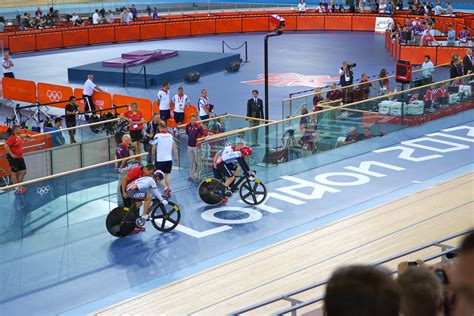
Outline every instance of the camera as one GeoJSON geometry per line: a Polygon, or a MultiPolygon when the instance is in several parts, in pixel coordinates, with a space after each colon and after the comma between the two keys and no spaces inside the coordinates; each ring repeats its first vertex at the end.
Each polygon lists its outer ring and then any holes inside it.
{"type": "Polygon", "coordinates": [[[347,64],[348,68],[355,68],[357,66],[356,63],[351,63],[353,64],[347,64]]]}
{"type": "Polygon", "coordinates": [[[270,16],[270,19],[273,24],[276,24],[276,29],[278,30],[284,27],[285,25],[285,19],[275,14],[274,14],[270,16]]]}

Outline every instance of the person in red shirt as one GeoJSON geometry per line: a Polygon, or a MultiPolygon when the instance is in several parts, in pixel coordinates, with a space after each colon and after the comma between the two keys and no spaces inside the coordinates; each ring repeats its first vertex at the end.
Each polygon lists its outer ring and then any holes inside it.
{"type": "Polygon", "coordinates": [[[324,99],[321,94],[321,88],[316,88],[315,90],[315,94],[313,98],[313,112],[317,112],[318,111],[323,110],[323,108],[317,105],[320,103],[320,102],[324,100],[324,99]]]}
{"type": "MultiPolygon", "coordinates": [[[[25,137],[30,138],[30,135],[21,135],[21,128],[19,125],[15,125],[9,130],[10,134],[6,140],[5,147],[7,155],[7,159],[9,163],[12,173],[11,178],[12,184],[22,183],[27,172],[26,165],[23,156],[23,138],[25,137]]],[[[22,186],[17,186],[15,193],[20,194],[24,193],[28,190],[22,186]]]]}
{"type": "Polygon", "coordinates": [[[134,154],[141,154],[141,141],[143,137],[143,133],[144,125],[146,122],[143,117],[143,113],[138,110],[138,103],[134,101],[131,105],[131,109],[125,113],[120,117],[127,120],[129,124],[129,129],[134,148],[134,154]]]}
{"type": "Polygon", "coordinates": [[[136,180],[144,176],[151,176],[156,170],[154,164],[149,164],[145,166],[137,166],[130,169],[127,174],[122,177],[121,182],[121,189],[123,200],[124,206],[130,208],[131,206],[131,201],[129,197],[126,192],[127,185],[136,180]]]}

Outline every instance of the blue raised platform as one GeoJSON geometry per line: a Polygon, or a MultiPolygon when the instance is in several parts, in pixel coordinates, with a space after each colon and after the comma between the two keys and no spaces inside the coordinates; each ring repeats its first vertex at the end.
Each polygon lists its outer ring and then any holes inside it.
{"type": "MultiPolygon", "coordinates": [[[[147,87],[157,86],[161,86],[162,82],[167,81],[173,83],[184,81],[184,77],[187,73],[196,71],[203,75],[221,71],[225,71],[227,65],[232,62],[241,60],[240,54],[228,53],[203,52],[189,51],[178,51],[178,56],[175,57],[146,64],[147,87]]],[[[122,86],[123,82],[123,68],[104,67],[101,61],[76,67],[68,68],[68,79],[70,83],[83,83],[87,77],[87,73],[93,73],[95,82],[99,84],[119,85],[122,86]]],[[[126,84],[130,86],[144,87],[144,75],[143,70],[139,75],[142,65],[137,66],[128,67],[126,71],[126,84]]],[[[108,56],[108,59],[115,57],[121,56],[108,56]]]]}

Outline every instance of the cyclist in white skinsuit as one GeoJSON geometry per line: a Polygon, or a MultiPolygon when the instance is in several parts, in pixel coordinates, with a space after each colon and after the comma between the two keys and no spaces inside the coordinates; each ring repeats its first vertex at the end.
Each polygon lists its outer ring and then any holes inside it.
{"type": "Polygon", "coordinates": [[[168,201],[163,198],[157,184],[164,179],[164,173],[158,169],[152,176],[145,176],[138,179],[134,181],[127,185],[126,190],[128,196],[136,202],[135,205],[138,209],[141,207],[142,201],[145,201],[144,208],[144,212],[141,218],[143,222],[150,219],[149,215],[150,209],[150,205],[153,200],[157,199],[164,205],[168,205],[168,201]]]}

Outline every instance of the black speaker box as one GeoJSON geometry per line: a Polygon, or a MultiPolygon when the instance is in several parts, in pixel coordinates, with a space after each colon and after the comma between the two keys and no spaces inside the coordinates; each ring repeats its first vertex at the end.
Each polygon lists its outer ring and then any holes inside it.
{"type": "Polygon", "coordinates": [[[227,71],[230,72],[235,72],[239,71],[240,67],[240,63],[239,61],[236,61],[229,63],[226,68],[227,71]]]}
{"type": "Polygon", "coordinates": [[[184,80],[186,82],[195,82],[199,80],[200,78],[200,73],[198,72],[190,72],[185,75],[184,80]]]}

